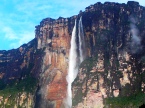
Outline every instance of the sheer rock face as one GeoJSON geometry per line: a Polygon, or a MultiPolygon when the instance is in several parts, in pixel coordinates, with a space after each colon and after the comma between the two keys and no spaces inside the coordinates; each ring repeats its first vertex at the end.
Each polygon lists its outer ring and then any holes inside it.
{"type": "Polygon", "coordinates": [[[18,80],[27,77],[27,72],[30,65],[31,64],[35,65],[31,69],[30,73],[39,80],[38,87],[35,98],[35,108],[63,108],[66,95],[67,82],[66,81],[68,66],[70,43],[72,31],[74,24],[76,18],[78,23],[80,16],[82,16],[82,20],[84,31],[86,47],[87,58],[80,66],[79,73],[76,79],[73,84],[72,91],[73,89],[73,107],[78,108],[89,107],[100,108],[104,106],[103,100],[109,97],[128,96],[135,93],[139,91],[145,91],[144,87],[145,83],[143,80],[145,76],[144,72],[145,68],[145,62],[144,58],[145,52],[143,52],[144,48],[145,28],[145,8],[141,6],[136,2],[129,2],[126,4],[122,4],[106,2],[107,3],[102,4],[99,2],[86,8],[85,12],[80,12],[79,15],[68,18],[63,18],[61,17],[56,20],[49,18],[43,19],[40,23],[40,25],[36,26],[35,35],[35,39],[28,44],[24,45],[17,49],[8,51],[0,51],[0,79],[4,80],[7,84],[13,80],[18,80]],[[135,34],[134,31],[138,31],[135,34]],[[130,91],[127,90],[129,87],[130,91]],[[133,41],[136,39],[138,41],[133,41]]]}
{"type": "MultiPolygon", "coordinates": [[[[109,3],[107,2],[103,4],[98,3],[91,6],[87,7],[85,12],[82,14],[83,20],[84,29],[86,38],[88,58],[81,64],[80,68],[79,73],[76,79],[73,83],[73,106],[76,108],[88,107],[99,108],[103,108],[105,104],[102,102],[107,98],[112,97],[116,97],[129,96],[136,93],[140,92],[144,92],[144,82],[143,78],[145,77],[144,72],[144,61],[143,63],[144,54],[143,50],[145,45],[143,42],[145,33],[143,33],[144,29],[144,18],[145,18],[144,14],[145,8],[141,6],[136,2],[129,2],[126,4],[109,3]],[[138,35],[136,39],[139,39],[139,43],[133,40],[134,35],[138,35]],[[143,23],[143,26],[139,25],[143,23]]],[[[112,108],[111,104],[106,106],[112,108]]]]}
{"type": "MultiPolygon", "coordinates": [[[[40,84],[42,87],[41,92],[42,90],[42,96],[45,95],[45,99],[42,100],[44,101],[50,100],[51,102],[55,101],[55,104],[51,103],[57,108],[60,108],[66,96],[66,89],[67,85],[66,78],[68,66],[68,59],[70,44],[70,34],[68,31],[69,26],[68,19],[60,18],[57,20],[53,20],[49,18],[42,20],[39,27],[38,25],[36,28],[36,36],[38,44],[37,48],[39,49],[41,48],[45,48],[44,53],[45,53],[43,58],[41,72],[43,73],[40,73],[40,84]],[[44,93],[43,90],[43,89],[46,89],[44,93]]],[[[41,107],[42,107],[42,105],[38,106],[41,107]]]]}

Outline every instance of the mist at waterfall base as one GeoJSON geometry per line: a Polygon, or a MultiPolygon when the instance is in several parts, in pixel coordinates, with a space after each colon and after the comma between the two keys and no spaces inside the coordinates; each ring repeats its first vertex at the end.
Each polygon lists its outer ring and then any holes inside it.
{"type": "Polygon", "coordinates": [[[71,87],[72,83],[77,76],[80,63],[85,59],[85,46],[84,35],[82,23],[82,16],[79,21],[78,27],[79,47],[77,47],[77,41],[76,43],[77,35],[77,22],[75,19],[75,23],[72,33],[71,42],[71,46],[69,54],[69,65],[68,74],[66,78],[67,80],[68,85],[67,88],[67,97],[65,103],[65,108],[71,108],[72,106],[72,92],[71,87]],[[78,53],[77,51],[78,51],[80,52],[78,53]],[[76,49],[80,49],[78,50],[76,49]]]}

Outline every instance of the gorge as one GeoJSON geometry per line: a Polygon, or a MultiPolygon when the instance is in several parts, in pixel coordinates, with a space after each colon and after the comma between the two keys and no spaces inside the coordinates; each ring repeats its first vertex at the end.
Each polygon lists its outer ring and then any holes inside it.
{"type": "Polygon", "coordinates": [[[35,27],[35,38],[28,43],[21,46],[17,49],[7,50],[9,51],[0,50],[0,107],[11,108],[138,108],[145,103],[145,54],[144,50],[145,46],[145,7],[139,5],[139,3],[134,1],[128,1],[127,4],[122,4],[111,2],[106,2],[103,4],[99,2],[93,5],[86,7],[85,11],[80,11],[79,14],[68,18],[59,17],[58,19],[46,18],[41,21],[39,25],[35,27]]]}

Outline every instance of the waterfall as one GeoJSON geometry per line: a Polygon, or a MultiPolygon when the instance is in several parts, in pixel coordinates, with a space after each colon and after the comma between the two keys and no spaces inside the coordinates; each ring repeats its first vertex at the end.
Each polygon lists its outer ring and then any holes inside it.
{"type": "Polygon", "coordinates": [[[85,51],[85,46],[84,33],[82,23],[82,17],[80,17],[79,24],[79,31],[78,36],[79,34],[79,47],[80,59],[80,63],[82,63],[82,60],[83,62],[86,56],[85,51]]]}
{"type": "Polygon", "coordinates": [[[71,42],[71,46],[69,54],[69,66],[67,78],[68,85],[67,88],[67,100],[66,98],[67,103],[65,104],[67,104],[66,108],[71,108],[72,104],[72,96],[71,85],[75,78],[76,78],[78,71],[78,60],[77,56],[78,58],[77,50],[76,35],[77,37],[76,30],[76,19],[75,21],[75,25],[72,32],[71,42]]]}
{"type": "Polygon", "coordinates": [[[69,54],[69,65],[68,74],[66,78],[67,80],[68,85],[67,88],[67,95],[66,102],[65,106],[66,104],[65,108],[71,108],[72,106],[72,92],[71,87],[72,83],[77,76],[78,72],[78,69],[80,64],[85,58],[85,46],[84,35],[82,23],[82,16],[79,21],[78,29],[79,41],[79,46],[77,49],[77,41],[76,43],[77,33],[76,21],[75,19],[75,23],[72,33],[71,42],[71,46],[69,54]],[[78,55],[77,50],[79,47],[79,53],[78,55]]]}

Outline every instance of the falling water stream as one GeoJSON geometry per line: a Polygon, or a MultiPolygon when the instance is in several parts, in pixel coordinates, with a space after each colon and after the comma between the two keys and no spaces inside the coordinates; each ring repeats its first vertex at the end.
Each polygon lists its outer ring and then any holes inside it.
{"type": "Polygon", "coordinates": [[[84,60],[86,56],[85,51],[85,45],[84,34],[82,22],[82,17],[80,17],[79,24],[79,29],[78,27],[79,31],[79,34],[78,32],[79,38],[79,48],[80,58],[80,62],[81,64],[84,60]]]}
{"type": "Polygon", "coordinates": [[[78,55],[77,54],[77,50],[76,35],[76,19],[75,21],[75,25],[72,32],[71,42],[71,46],[69,54],[69,66],[67,78],[68,85],[67,88],[67,103],[66,108],[71,108],[72,104],[72,96],[71,85],[74,80],[76,76],[78,71],[77,60],[78,55]]]}
{"type": "Polygon", "coordinates": [[[80,18],[78,27],[79,31],[78,30],[79,40],[79,55],[77,51],[78,51],[76,39],[77,37],[77,29],[76,25],[77,21],[75,19],[75,23],[72,33],[71,42],[71,46],[69,54],[69,66],[67,78],[66,78],[68,83],[67,90],[66,106],[64,107],[69,108],[73,107],[72,106],[72,92],[71,87],[72,83],[76,77],[78,73],[78,69],[80,64],[85,58],[84,52],[85,46],[84,36],[82,24],[82,18],[80,18]]]}

